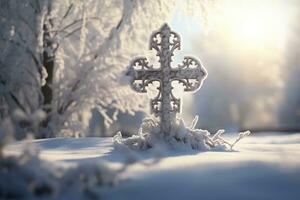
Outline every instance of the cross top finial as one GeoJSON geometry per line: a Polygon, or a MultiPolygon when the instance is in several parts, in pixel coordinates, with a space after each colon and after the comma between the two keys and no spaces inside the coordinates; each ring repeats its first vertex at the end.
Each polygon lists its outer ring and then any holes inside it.
{"type": "Polygon", "coordinates": [[[161,28],[161,30],[171,30],[167,23],[163,24],[163,26],[161,28]]]}
{"type": "Polygon", "coordinates": [[[157,57],[158,55],[161,59],[161,56],[166,56],[166,55],[162,53],[167,53],[167,50],[171,52],[170,56],[169,54],[170,59],[173,55],[173,53],[176,49],[180,50],[180,45],[181,47],[180,40],[180,36],[176,33],[172,31],[167,23],[166,23],[159,29],[160,30],[153,33],[152,34],[150,38],[150,50],[155,49],[157,52],[157,57]]]}
{"type": "Polygon", "coordinates": [[[160,84],[158,88],[158,94],[155,98],[151,100],[151,111],[155,116],[160,118],[160,126],[161,132],[167,135],[170,134],[171,128],[176,121],[176,114],[181,111],[181,101],[173,95],[172,90],[173,89],[172,82],[176,81],[184,86],[184,91],[195,91],[200,88],[203,81],[206,78],[207,74],[206,70],[198,60],[192,57],[185,57],[182,64],[175,68],[171,67],[172,57],[176,49],[180,50],[180,37],[177,33],[173,32],[167,24],[164,24],[159,31],[153,33],[150,39],[150,50],[155,49],[159,58],[160,68],[154,68],[153,65],[149,65],[146,57],[140,57],[133,60],[130,65],[129,72],[132,78],[131,85],[134,90],[141,93],[146,93],[148,85],[158,81],[160,84]]]}

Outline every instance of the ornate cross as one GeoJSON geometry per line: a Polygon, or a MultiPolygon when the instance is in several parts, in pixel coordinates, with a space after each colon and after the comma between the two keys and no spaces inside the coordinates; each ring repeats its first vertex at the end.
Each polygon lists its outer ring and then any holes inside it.
{"type": "Polygon", "coordinates": [[[157,88],[159,91],[157,96],[151,100],[151,111],[155,116],[160,118],[160,129],[162,133],[169,135],[171,130],[172,125],[176,120],[176,113],[181,112],[181,106],[180,99],[176,98],[175,97],[172,92],[172,81],[177,81],[184,86],[184,91],[195,91],[200,88],[203,81],[206,77],[207,73],[205,69],[198,60],[192,57],[184,57],[183,63],[176,68],[171,67],[172,57],[176,49],[180,50],[180,36],[176,33],[170,30],[170,27],[166,24],[164,24],[159,31],[153,33],[150,39],[150,50],[155,49],[159,58],[160,68],[154,68],[153,65],[150,65],[145,57],[139,57],[134,59],[130,64],[129,73],[132,76],[131,85],[134,90],[141,93],[147,93],[146,87],[156,81],[160,83],[159,87],[157,88]]]}

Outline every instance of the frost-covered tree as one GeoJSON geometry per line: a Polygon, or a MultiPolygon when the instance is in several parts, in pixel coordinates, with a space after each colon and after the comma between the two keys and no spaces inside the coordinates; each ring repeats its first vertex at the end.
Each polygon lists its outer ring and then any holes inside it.
{"type": "MultiPolygon", "coordinates": [[[[16,131],[24,129],[26,131],[34,132],[35,122],[39,121],[43,118],[43,114],[39,111],[43,103],[43,96],[40,88],[45,84],[46,72],[42,62],[43,58],[41,52],[42,48],[39,41],[41,36],[40,31],[42,12],[43,14],[42,7],[44,2],[34,1],[14,1],[2,0],[0,6],[0,22],[1,26],[0,35],[0,45],[2,50],[0,54],[0,102],[1,120],[6,120],[7,117],[12,116],[16,125],[16,131]]],[[[23,131],[20,131],[19,137],[23,137],[23,131]]]]}
{"type": "MultiPolygon", "coordinates": [[[[169,21],[178,1],[159,1],[117,0],[109,1],[103,0],[99,1],[69,0],[64,1],[54,0],[1,0],[0,9],[1,20],[0,43],[1,47],[0,60],[0,83],[1,119],[13,115],[21,127],[25,127],[32,132],[38,131],[40,137],[59,135],[64,128],[79,130],[83,128],[80,123],[83,111],[92,108],[97,108],[105,120],[106,125],[111,124],[116,118],[119,112],[125,112],[132,113],[138,110],[144,110],[144,99],[136,97],[128,86],[124,76],[128,62],[133,56],[143,53],[147,48],[147,43],[150,33],[165,22],[169,21]],[[37,127],[28,119],[37,120],[42,122],[37,127]],[[108,114],[107,110],[114,111],[112,115],[108,114]]],[[[191,10],[190,2],[181,8],[191,10]]],[[[202,8],[202,1],[198,1],[198,5],[202,8]]]]}
{"type": "Polygon", "coordinates": [[[49,115],[43,118],[43,127],[47,127],[51,113],[51,107],[53,92],[52,85],[55,60],[55,55],[59,45],[55,40],[63,31],[53,29],[61,27],[54,24],[55,20],[61,19],[61,22],[64,22],[64,18],[68,16],[71,8],[75,6],[75,2],[67,2],[68,8],[63,15],[54,17],[53,12],[58,9],[53,1],[42,0],[30,1],[11,1],[3,0],[1,3],[1,24],[3,28],[1,31],[1,45],[5,50],[0,57],[1,65],[1,84],[2,88],[1,93],[2,109],[1,107],[2,119],[13,113],[17,127],[25,130],[25,132],[29,131],[34,132],[39,130],[33,130],[33,124],[38,119],[30,117],[36,113],[41,113],[41,109],[49,115]]]}
{"type": "Polygon", "coordinates": [[[38,30],[36,29],[38,25],[37,26],[36,14],[29,9],[25,2],[11,1],[2,0],[0,6],[1,27],[0,34],[0,44],[2,50],[0,56],[1,76],[0,74],[1,102],[1,117],[3,118],[17,108],[25,112],[32,112],[38,108],[38,105],[42,103],[42,97],[39,92],[39,88],[43,83],[43,71],[40,57],[37,48],[38,44],[37,37],[38,30]]]}

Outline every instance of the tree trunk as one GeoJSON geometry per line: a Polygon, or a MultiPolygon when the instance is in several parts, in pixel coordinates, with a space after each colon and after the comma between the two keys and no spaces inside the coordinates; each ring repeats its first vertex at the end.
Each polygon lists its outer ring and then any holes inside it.
{"type": "MultiPolygon", "coordinates": [[[[43,53],[42,58],[43,66],[47,73],[47,76],[45,80],[46,82],[41,88],[41,90],[44,100],[42,105],[43,109],[47,114],[47,115],[46,119],[41,123],[42,127],[48,129],[49,125],[49,123],[51,120],[52,106],[51,106],[53,99],[53,87],[52,89],[53,78],[55,63],[55,50],[53,46],[53,41],[51,40],[51,36],[49,32],[52,28],[48,26],[52,26],[51,19],[46,19],[50,21],[44,21],[43,30],[43,53]]],[[[43,133],[41,137],[51,137],[52,135],[51,130],[46,130],[44,134],[43,133]]],[[[50,15],[51,9],[51,3],[49,3],[48,8],[48,15],[50,15]]]]}
{"type": "Polygon", "coordinates": [[[53,92],[51,86],[53,81],[54,61],[54,54],[52,55],[48,55],[50,54],[46,51],[52,48],[52,44],[51,40],[49,40],[50,35],[49,35],[47,26],[45,24],[44,26],[44,42],[43,61],[43,65],[48,75],[46,79],[46,84],[41,88],[44,99],[43,105],[44,109],[47,113],[51,112],[51,106],[53,96],[53,92]]]}

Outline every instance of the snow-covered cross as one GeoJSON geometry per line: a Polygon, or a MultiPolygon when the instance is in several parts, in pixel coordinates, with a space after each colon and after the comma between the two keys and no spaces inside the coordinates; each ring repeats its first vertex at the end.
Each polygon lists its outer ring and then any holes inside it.
{"type": "Polygon", "coordinates": [[[181,112],[181,106],[180,99],[176,98],[175,97],[172,92],[172,81],[177,81],[184,86],[184,91],[195,91],[200,88],[203,81],[206,77],[207,73],[205,69],[198,60],[192,57],[184,57],[183,63],[176,68],[171,67],[172,57],[176,49],[180,50],[180,36],[176,33],[170,30],[170,27],[166,24],[164,24],[159,31],[153,33],[150,39],[150,50],[155,49],[159,58],[160,68],[154,68],[153,65],[149,65],[146,57],[139,57],[133,60],[130,65],[129,72],[132,78],[131,85],[134,90],[141,93],[147,93],[146,87],[156,81],[160,83],[158,88],[159,92],[155,98],[151,100],[151,111],[155,116],[160,118],[160,129],[163,134],[169,135],[171,130],[172,125],[176,120],[176,113],[181,112]]]}

